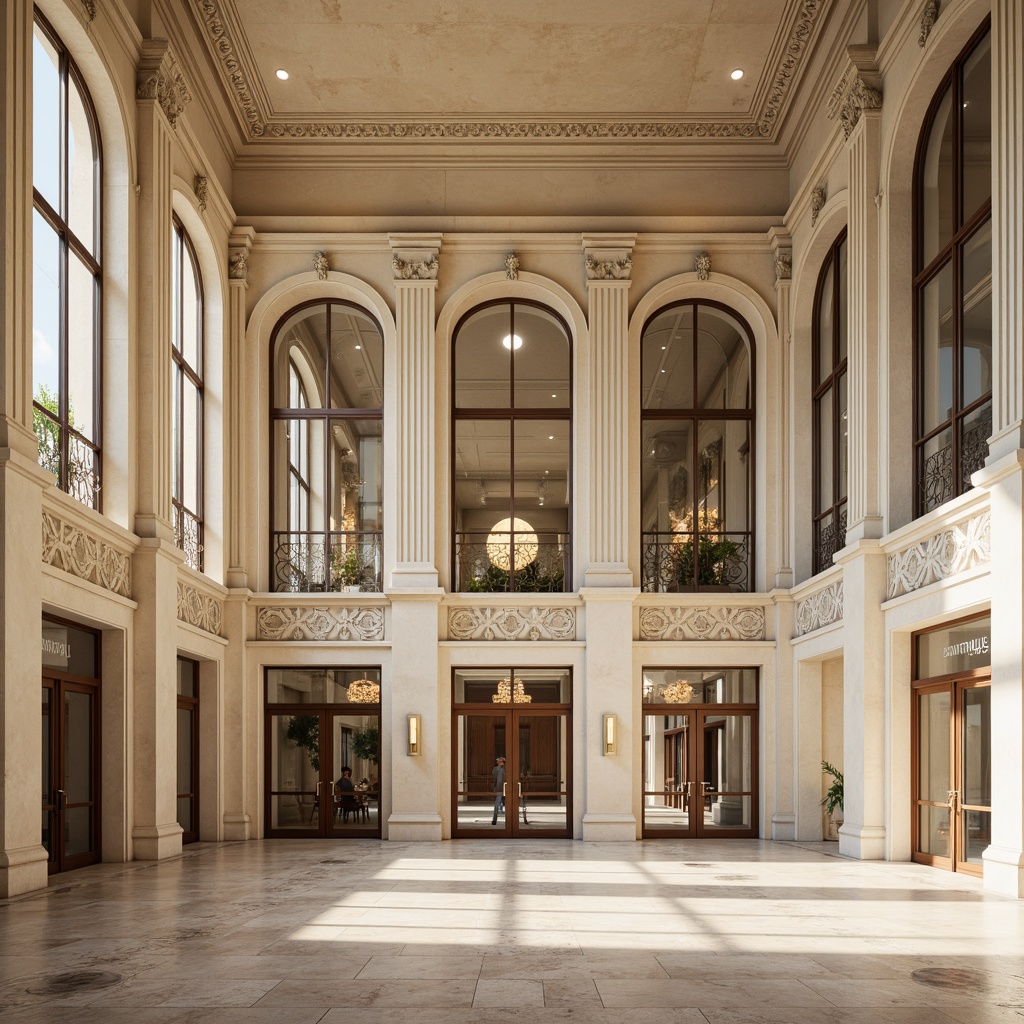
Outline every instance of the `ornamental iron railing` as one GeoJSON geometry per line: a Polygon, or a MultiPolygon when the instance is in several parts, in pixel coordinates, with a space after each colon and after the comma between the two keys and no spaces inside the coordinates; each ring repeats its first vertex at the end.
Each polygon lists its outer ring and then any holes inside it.
{"type": "Polygon", "coordinates": [[[658,593],[675,592],[726,591],[745,592],[750,589],[751,572],[750,567],[751,536],[749,532],[682,533],[678,532],[643,532],[641,540],[641,587],[644,592],[658,593]]]}
{"type": "Polygon", "coordinates": [[[295,593],[353,591],[378,592],[382,591],[382,535],[380,531],[283,531],[273,533],[273,571],[272,586],[274,591],[295,593]]]}
{"type": "Polygon", "coordinates": [[[456,588],[457,592],[564,592],[570,576],[570,543],[566,534],[530,531],[469,531],[455,534],[456,588]]]}

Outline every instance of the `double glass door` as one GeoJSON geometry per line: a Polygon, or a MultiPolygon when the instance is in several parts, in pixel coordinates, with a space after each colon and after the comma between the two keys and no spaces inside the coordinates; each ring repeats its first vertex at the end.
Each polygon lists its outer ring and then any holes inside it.
{"type": "Polygon", "coordinates": [[[991,748],[990,685],[987,679],[929,684],[915,689],[914,743],[915,836],[914,859],[927,864],[978,875],[982,874],[982,854],[991,841],[991,748]]]}

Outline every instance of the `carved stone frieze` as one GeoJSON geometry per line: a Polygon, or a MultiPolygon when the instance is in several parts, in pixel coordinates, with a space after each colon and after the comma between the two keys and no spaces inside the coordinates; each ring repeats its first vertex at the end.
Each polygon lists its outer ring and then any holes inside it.
{"type": "Polygon", "coordinates": [[[510,252],[506,257],[504,263],[507,279],[512,281],[517,280],[521,264],[519,257],[515,252],[510,252]]]}
{"type": "Polygon", "coordinates": [[[814,225],[827,199],[827,190],[825,185],[820,185],[812,188],[810,203],[812,227],[814,225]]]}
{"type": "Polygon", "coordinates": [[[602,260],[596,259],[592,253],[587,253],[585,259],[587,278],[591,280],[628,280],[633,266],[632,254],[628,254],[621,258],[602,260]]]}
{"type": "Polygon", "coordinates": [[[945,579],[991,560],[990,513],[986,511],[978,516],[954,525],[920,542],[889,556],[887,562],[888,576],[887,597],[892,598],[915,591],[934,582],[945,579]]]}
{"type": "Polygon", "coordinates": [[[223,621],[223,603],[214,597],[179,579],[177,583],[177,618],[181,621],[188,623],[214,635],[220,635],[223,621]]]}
{"type": "Polygon", "coordinates": [[[823,6],[822,0],[804,0],[799,9],[794,27],[784,49],[781,62],[774,75],[767,99],[758,124],[758,133],[763,137],[771,137],[774,133],[784,101],[792,85],[809,45],[814,25],[823,6]]]}
{"type": "Polygon", "coordinates": [[[488,607],[454,608],[449,611],[449,635],[452,640],[575,640],[576,619],[574,609],[570,607],[499,608],[488,607]]]}
{"type": "Polygon", "coordinates": [[[941,0],[929,0],[925,4],[921,14],[920,25],[920,33],[918,43],[919,47],[924,47],[933,27],[939,16],[941,9],[941,0]]]}
{"type": "Polygon", "coordinates": [[[196,174],[194,178],[194,193],[196,197],[199,211],[204,213],[207,207],[208,193],[208,177],[205,175],[196,174]]]}
{"type": "Polygon", "coordinates": [[[199,0],[199,8],[202,14],[215,56],[219,59],[230,89],[234,94],[248,128],[249,136],[258,138],[264,134],[264,126],[263,121],[256,107],[246,74],[237,56],[234,40],[220,11],[219,4],[213,0],[199,0]]]}
{"type": "Polygon", "coordinates": [[[798,603],[796,618],[796,635],[801,636],[841,620],[844,613],[843,606],[844,596],[843,581],[840,579],[817,591],[798,603]]]}
{"type": "Polygon", "coordinates": [[[643,608],[640,613],[640,637],[644,640],[682,641],[687,640],[763,640],[765,636],[765,617],[763,608],[757,607],[653,607],[643,608]]]}
{"type": "Polygon", "coordinates": [[[392,264],[395,280],[436,280],[439,267],[439,259],[436,252],[421,260],[405,259],[398,255],[393,255],[392,264]]]}
{"type": "Polygon", "coordinates": [[[248,269],[248,253],[246,249],[231,249],[229,256],[229,279],[236,280],[247,281],[248,269]]]}
{"type": "Polygon", "coordinates": [[[330,268],[328,257],[326,251],[316,251],[313,257],[313,268],[317,274],[319,280],[323,281],[327,280],[328,275],[330,268]]]}
{"type": "Polygon", "coordinates": [[[280,607],[266,606],[260,608],[257,615],[257,639],[264,640],[300,641],[312,640],[357,641],[369,641],[382,639],[384,635],[384,607],[342,607],[336,608],[314,607],[280,607]]]}
{"type": "Polygon", "coordinates": [[[775,262],[776,280],[790,280],[792,276],[792,250],[781,250],[776,255],[775,262]]]}
{"type": "Polygon", "coordinates": [[[44,509],[42,516],[42,562],[125,597],[131,597],[131,560],[128,554],[119,551],[95,537],[89,535],[75,525],[63,521],[44,509]]]}
{"type": "Polygon", "coordinates": [[[694,268],[700,281],[708,281],[711,270],[711,255],[705,251],[700,253],[695,257],[694,268]]]}
{"type": "Polygon", "coordinates": [[[144,40],[142,55],[137,72],[137,98],[141,100],[154,100],[159,104],[172,128],[176,128],[178,119],[192,98],[185,81],[183,73],[166,40],[162,39],[144,40]]]}

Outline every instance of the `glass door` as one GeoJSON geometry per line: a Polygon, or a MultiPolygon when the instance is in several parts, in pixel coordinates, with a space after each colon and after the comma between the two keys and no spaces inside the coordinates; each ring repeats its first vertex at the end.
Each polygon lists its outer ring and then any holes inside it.
{"type": "Polygon", "coordinates": [[[179,657],[177,661],[178,688],[177,709],[177,820],[182,829],[182,844],[198,841],[199,836],[198,807],[199,751],[199,668],[198,663],[179,657]]]}
{"type": "Polygon", "coordinates": [[[981,876],[983,851],[991,841],[991,749],[990,684],[986,679],[929,684],[915,689],[914,744],[915,835],[914,860],[940,867],[981,876]]]}

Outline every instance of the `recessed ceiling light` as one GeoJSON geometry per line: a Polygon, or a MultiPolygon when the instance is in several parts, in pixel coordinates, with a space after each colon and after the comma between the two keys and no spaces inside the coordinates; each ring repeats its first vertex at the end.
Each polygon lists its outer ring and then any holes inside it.
{"type": "Polygon", "coordinates": [[[557,397],[557,395],[556,393],[552,393],[551,398],[553,398],[553,399],[557,397]]]}
{"type": "Polygon", "coordinates": [[[741,69],[736,69],[731,72],[730,78],[735,81],[742,79],[744,75],[744,71],[741,69]]]}
{"type": "Polygon", "coordinates": [[[516,351],[522,347],[523,342],[520,336],[515,335],[513,336],[506,336],[502,341],[502,345],[509,350],[515,349],[516,351]]]}
{"type": "Polygon", "coordinates": [[[357,350],[361,350],[361,345],[357,344],[353,347],[357,350]]]}
{"type": "Polygon", "coordinates": [[[277,78],[284,81],[289,79],[289,72],[283,69],[278,69],[275,73],[277,78]]]}
{"type": "Polygon", "coordinates": [[[549,435],[548,438],[550,440],[554,440],[554,435],[549,435]]]}

